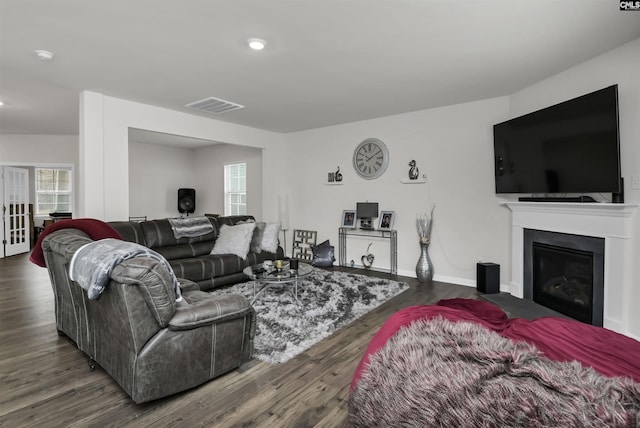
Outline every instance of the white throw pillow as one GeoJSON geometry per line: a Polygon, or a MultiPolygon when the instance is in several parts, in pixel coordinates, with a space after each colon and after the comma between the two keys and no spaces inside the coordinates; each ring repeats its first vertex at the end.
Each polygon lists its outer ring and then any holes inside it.
{"type": "Polygon", "coordinates": [[[263,236],[261,246],[261,250],[271,253],[276,253],[278,248],[278,240],[279,234],[281,227],[281,223],[266,223],[263,233],[263,236]]]}
{"type": "Polygon", "coordinates": [[[245,259],[249,251],[252,237],[255,226],[255,223],[247,223],[243,224],[239,224],[234,226],[224,225],[221,226],[219,235],[210,254],[234,254],[244,259],[245,259]]]}

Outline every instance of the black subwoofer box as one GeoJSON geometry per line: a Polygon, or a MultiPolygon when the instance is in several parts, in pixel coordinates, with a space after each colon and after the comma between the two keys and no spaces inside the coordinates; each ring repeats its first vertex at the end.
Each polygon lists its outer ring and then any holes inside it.
{"type": "Polygon", "coordinates": [[[185,213],[189,214],[195,212],[196,200],[196,193],[195,189],[191,188],[179,188],[178,191],[178,197],[177,208],[180,213],[185,213]]]}
{"type": "Polygon", "coordinates": [[[494,294],[500,292],[500,265],[495,263],[487,262],[477,263],[477,290],[486,294],[494,294]]]}

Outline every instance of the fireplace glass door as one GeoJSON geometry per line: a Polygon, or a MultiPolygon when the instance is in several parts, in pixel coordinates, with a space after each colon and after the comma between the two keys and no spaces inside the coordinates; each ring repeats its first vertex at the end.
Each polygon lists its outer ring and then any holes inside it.
{"type": "Polygon", "coordinates": [[[593,303],[593,285],[594,281],[593,272],[593,253],[579,250],[538,243],[533,243],[533,300],[538,303],[586,323],[592,324],[593,303]]]}

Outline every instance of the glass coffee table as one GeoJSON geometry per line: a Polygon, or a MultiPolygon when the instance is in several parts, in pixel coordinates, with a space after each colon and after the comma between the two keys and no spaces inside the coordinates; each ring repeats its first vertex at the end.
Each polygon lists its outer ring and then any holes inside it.
{"type": "Polygon", "coordinates": [[[255,302],[257,298],[269,288],[279,284],[285,286],[288,284],[293,286],[293,290],[289,289],[295,300],[296,304],[300,304],[298,297],[298,280],[307,276],[313,271],[313,267],[308,264],[300,262],[297,270],[289,269],[289,261],[284,261],[282,269],[278,269],[273,266],[261,263],[245,268],[242,272],[254,281],[253,290],[253,297],[251,304],[255,302]],[[258,282],[262,286],[256,293],[256,286],[258,282]]]}

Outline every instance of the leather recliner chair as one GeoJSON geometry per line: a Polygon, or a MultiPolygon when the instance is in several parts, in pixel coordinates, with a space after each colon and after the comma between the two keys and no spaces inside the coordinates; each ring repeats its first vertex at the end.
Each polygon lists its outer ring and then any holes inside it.
{"type": "Polygon", "coordinates": [[[169,271],[158,261],[149,257],[138,257],[123,261],[113,269],[109,283],[99,300],[89,300],[81,287],[69,279],[68,270],[73,253],[83,245],[92,241],[85,233],[75,229],[64,229],[52,233],[45,238],[42,245],[54,292],[57,331],[75,342],[77,346],[108,373],[136,403],[149,401],[189,389],[232,370],[251,359],[256,325],[255,311],[246,298],[239,295],[214,296],[199,290],[196,283],[179,279],[184,302],[177,305],[169,271]]]}

